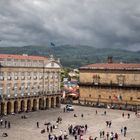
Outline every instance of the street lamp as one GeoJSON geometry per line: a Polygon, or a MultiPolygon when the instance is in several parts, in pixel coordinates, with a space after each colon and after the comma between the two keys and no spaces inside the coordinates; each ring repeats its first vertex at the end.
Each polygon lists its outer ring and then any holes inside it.
{"type": "MultiPolygon", "coordinates": [[[[2,113],[1,109],[2,97],[1,93],[0,96],[0,119],[2,115],[2,114],[1,111],[2,113]]],[[[1,72],[1,62],[0,64],[0,74],[1,72]]]]}

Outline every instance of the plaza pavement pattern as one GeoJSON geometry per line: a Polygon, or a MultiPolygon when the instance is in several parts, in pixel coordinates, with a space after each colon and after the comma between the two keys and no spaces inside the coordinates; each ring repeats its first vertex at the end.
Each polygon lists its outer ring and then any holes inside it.
{"type": "MultiPolygon", "coordinates": [[[[135,140],[140,140],[140,118],[136,117],[134,112],[125,111],[119,110],[105,109],[95,108],[91,107],[77,106],[72,106],[74,107],[74,111],[68,112],[63,113],[63,109],[65,105],[61,105],[61,108],[47,110],[43,110],[34,112],[11,115],[5,116],[3,119],[11,122],[11,127],[10,129],[2,127],[0,127],[0,140],[48,140],[48,135],[47,131],[43,134],[40,133],[42,129],[46,129],[46,125],[45,127],[44,123],[51,122],[52,124],[56,124],[56,121],[59,116],[62,117],[62,123],[60,124],[59,125],[58,129],[53,129],[53,133],[57,135],[60,135],[60,131],[64,132],[66,130],[68,135],[68,126],[72,124],[73,126],[78,125],[83,125],[87,124],[88,125],[88,129],[86,133],[84,135],[84,140],[88,140],[89,136],[98,137],[97,140],[103,140],[103,138],[99,139],[99,131],[112,132],[117,132],[119,135],[119,140],[131,140],[131,138],[135,138],[135,140]],[[120,131],[121,127],[125,126],[128,128],[126,137],[123,136],[120,131]],[[112,125],[111,128],[106,127],[106,121],[112,121],[112,125]],[[2,136],[3,131],[4,132],[8,133],[8,137],[2,137],[2,136]],[[22,114],[23,115],[27,115],[27,119],[21,119],[22,114]],[[36,122],[38,121],[41,128],[37,128],[36,122]],[[128,113],[130,113],[130,119],[126,118],[128,113]],[[123,119],[122,115],[123,111],[125,115],[123,119]],[[104,113],[105,110],[106,110],[107,114],[105,116],[104,113]],[[98,110],[98,114],[96,116],[96,110],[98,110]],[[84,117],[82,119],[81,115],[83,113],[84,117]],[[74,117],[74,114],[78,115],[76,116],[78,117],[74,117]]],[[[74,136],[69,136],[69,140],[74,140],[74,136]]]]}

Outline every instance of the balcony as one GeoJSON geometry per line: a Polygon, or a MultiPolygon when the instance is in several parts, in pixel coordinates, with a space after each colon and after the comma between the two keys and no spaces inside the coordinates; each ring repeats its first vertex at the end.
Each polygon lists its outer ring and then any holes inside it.
{"type": "Polygon", "coordinates": [[[8,75],[7,80],[11,80],[12,79],[10,75],[9,77],[8,75]]]}
{"type": "Polygon", "coordinates": [[[0,76],[0,80],[4,80],[4,76],[0,76]]]}
{"type": "Polygon", "coordinates": [[[15,80],[18,80],[18,78],[19,77],[15,76],[15,80]]]}
{"type": "Polygon", "coordinates": [[[43,76],[38,77],[41,79],[43,79],[43,76]]]}
{"type": "Polygon", "coordinates": [[[31,76],[30,76],[27,77],[29,81],[31,78],[31,76]]]}
{"type": "Polygon", "coordinates": [[[37,78],[37,76],[36,76],[33,77],[35,81],[37,78]]]}
{"type": "Polygon", "coordinates": [[[25,76],[22,76],[21,79],[24,80],[25,80],[25,76]]]}

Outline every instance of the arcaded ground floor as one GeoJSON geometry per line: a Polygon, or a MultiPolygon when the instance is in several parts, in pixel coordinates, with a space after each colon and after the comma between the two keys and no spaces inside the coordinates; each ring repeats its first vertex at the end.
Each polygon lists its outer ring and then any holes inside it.
{"type": "Polygon", "coordinates": [[[28,112],[32,111],[48,109],[51,108],[60,107],[60,103],[61,97],[60,95],[53,95],[49,96],[45,96],[25,98],[4,100],[1,101],[0,106],[0,114],[2,115],[18,113],[24,112],[28,112]]]}
{"type": "MultiPolygon", "coordinates": [[[[58,129],[54,129],[52,134],[60,135],[60,131],[64,132],[66,130],[68,134],[67,128],[71,123],[73,126],[78,125],[83,125],[87,124],[88,125],[88,129],[86,133],[84,135],[84,140],[88,140],[88,136],[98,137],[97,140],[103,140],[103,138],[99,139],[99,131],[112,132],[117,132],[119,135],[119,140],[131,140],[131,138],[135,138],[135,140],[139,140],[140,138],[140,118],[137,118],[133,112],[124,111],[120,110],[104,109],[94,108],[92,107],[74,106],[75,111],[73,112],[63,112],[64,105],[61,105],[61,108],[52,108],[48,110],[41,110],[34,112],[25,113],[13,115],[8,115],[3,118],[3,120],[6,120],[11,122],[11,127],[10,129],[2,127],[0,129],[0,140],[32,140],[48,140],[48,133],[46,132],[43,134],[40,133],[42,129],[46,129],[46,125],[43,124],[46,122],[51,122],[51,124],[56,124],[57,117],[62,117],[62,122],[63,123],[59,124],[58,129]],[[125,126],[127,127],[127,134],[125,138],[122,134],[121,135],[120,129],[125,126]],[[106,121],[112,121],[112,125],[111,128],[106,127],[106,121]],[[8,137],[1,137],[1,136],[3,132],[7,132],[8,133],[8,137]],[[21,115],[26,115],[27,119],[21,119],[21,115]],[[36,122],[38,121],[41,128],[37,128],[36,122]],[[128,113],[130,113],[130,119],[126,118],[128,113]],[[122,117],[122,115],[123,111],[126,116],[122,117]],[[103,115],[105,110],[106,110],[107,114],[103,115]],[[84,115],[83,119],[81,116],[82,112],[84,115]],[[96,116],[96,110],[98,110],[98,114],[96,116]],[[78,117],[73,117],[74,114],[78,115],[76,116],[78,117]]],[[[74,140],[74,137],[70,136],[69,135],[69,140],[74,140]]]]}

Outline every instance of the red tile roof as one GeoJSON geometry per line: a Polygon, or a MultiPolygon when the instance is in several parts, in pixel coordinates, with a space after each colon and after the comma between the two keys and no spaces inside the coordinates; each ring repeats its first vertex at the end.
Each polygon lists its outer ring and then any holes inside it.
{"type": "Polygon", "coordinates": [[[0,54],[0,59],[7,59],[5,58],[10,59],[16,59],[29,60],[47,60],[49,59],[45,57],[35,56],[29,56],[25,54],[26,55],[20,55],[6,54],[0,54]]]}
{"type": "Polygon", "coordinates": [[[99,63],[97,64],[92,64],[81,67],[80,69],[140,69],[140,63],[135,64],[137,63],[99,63]]]}

